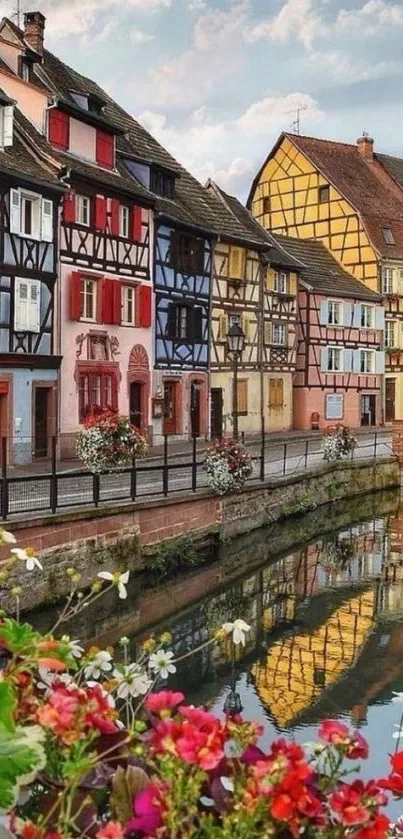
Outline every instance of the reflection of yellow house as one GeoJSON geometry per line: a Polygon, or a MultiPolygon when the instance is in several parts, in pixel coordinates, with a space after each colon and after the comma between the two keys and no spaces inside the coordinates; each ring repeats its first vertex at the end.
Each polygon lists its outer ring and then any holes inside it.
{"type": "Polygon", "coordinates": [[[372,590],[362,593],[342,603],[330,616],[326,621],[317,628],[305,633],[279,639],[269,650],[265,664],[254,665],[252,672],[258,694],[264,704],[270,711],[279,727],[285,727],[291,724],[295,718],[316,702],[325,689],[335,684],[353,664],[373,626],[376,607],[376,592],[372,590]]]}

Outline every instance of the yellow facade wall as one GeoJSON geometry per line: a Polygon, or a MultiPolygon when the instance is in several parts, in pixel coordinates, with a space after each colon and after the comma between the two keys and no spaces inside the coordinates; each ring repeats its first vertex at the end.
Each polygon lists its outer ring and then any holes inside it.
{"type": "MultiPolygon", "coordinates": [[[[266,433],[290,430],[292,426],[292,373],[271,373],[263,372],[263,408],[266,433]],[[271,408],[269,404],[270,380],[283,378],[283,391],[284,397],[283,406],[278,408],[271,408]]],[[[261,371],[251,371],[239,370],[238,380],[247,380],[248,414],[238,416],[238,431],[247,434],[259,434],[261,430],[261,371]]],[[[223,434],[228,435],[232,434],[233,377],[232,372],[212,372],[210,377],[211,381],[211,388],[221,388],[223,392],[223,434]]]]}

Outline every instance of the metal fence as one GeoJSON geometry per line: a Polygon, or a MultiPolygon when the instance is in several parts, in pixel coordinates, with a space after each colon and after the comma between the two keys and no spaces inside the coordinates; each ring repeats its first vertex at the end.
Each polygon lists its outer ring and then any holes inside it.
{"type": "MultiPolygon", "coordinates": [[[[208,486],[204,463],[204,442],[194,438],[187,453],[179,452],[172,438],[165,437],[162,454],[135,461],[130,467],[103,474],[95,474],[80,468],[69,468],[57,459],[58,443],[57,438],[51,438],[49,445],[50,457],[40,472],[36,463],[23,467],[8,467],[9,441],[1,437],[0,513],[2,519],[29,514],[55,512],[86,506],[97,508],[101,505],[137,500],[186,492],[193,493],[208,486]]],[[[247,482],[262,482],[268,479],[298,473],[323,462],[322,441],[320,437],[279,441],[263,436],[259,439],[255,438],[243,439],[253,458],[253,471],[247,482]]],[[[375,458],[392,454],[390,437],[380,431],[360,438],[356,450],[351,454],[352,459],[375,458]]]]}

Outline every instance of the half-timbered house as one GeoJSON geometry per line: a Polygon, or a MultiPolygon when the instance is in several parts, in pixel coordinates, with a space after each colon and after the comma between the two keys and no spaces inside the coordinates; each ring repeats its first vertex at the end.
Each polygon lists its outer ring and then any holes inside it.
{"type": "Polygon", "coordinates": [[[339,263],[370,289],[382,295],[386,318],[385,327],[386,360],[384,414],[386,423],[403,417],[403,160],[374,152],[374,141],[366,135],[359,138],[356,145],[287,133],[281,135],[254,179],[247,203],[253,214],[266,229],[290,236],[319,239],[331,251],[339,263]]]}
{"type": "Polygon", "coordinates": [[[0,436],[7,439],[7,455],[2,445],[2,454],[13,464],[26,463],[49,454],[51,436],[56,434],[58,378],[61,358],[56,345],[54,333],[58,243],[58,212],[62,189],[49,169],[42,167],[23,142],[21,130],[21,117],[13,101],[0,90],[0,359],[0,436]]]}
{"type": "Polygon", "coordinates": [[[107,96],[90,82],[77,74],[43,48],[45,18],[38,12],[25,14],[25,33],[5,19],[0,28],[0,80],[18,102],[22,112],[21,127],[25,139],[54,170],[65,191],[61,216],[59,301],[57,331],[60,353],[63,357],[60,379],[60,409],[61,455],[74,452],[75,432],[90,410],[109,407],[130,415],[132,422],[146,432],[149,426],[152,359],[152,287],[150,270],[151,195],[116,158],[116,138],[124,132],[105,111],[107,96]],[[29,73],[22,68],[29,62],[29,73]]]}
{"type": "Polygon", "coordinates": [[[385,319],[381,296],[371,290],[342,268],[321,242],[275,235],[276,241],[301,263],[298,300],[298,343],[296,369],[293,387],[293,405],[294,427],[298,429],[325,428],[338,422],[353,428],[378,425],[382,419],[382,384],[385,362],[383,339],[385,319]]]}

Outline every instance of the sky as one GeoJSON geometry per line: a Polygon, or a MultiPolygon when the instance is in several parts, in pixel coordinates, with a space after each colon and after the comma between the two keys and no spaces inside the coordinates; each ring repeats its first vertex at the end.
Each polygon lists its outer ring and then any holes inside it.
{"type": "MultiPolygon", "coordinates": [[[[245,200],[254,176],[282,130],[294,130],[298,107],[301,133],[355,143],[365,130],[375,139],[375,150],[403,156],[403,0],[40,0],[21,0],[22,11],[39,8],[47,17],[45,45],[74,68],[97,81],[138,120],[203,183],[210,176],[225,189],[245,200]]],[[[0,0],[4,14],[10,14],[18,0],[0,0]]]]}

